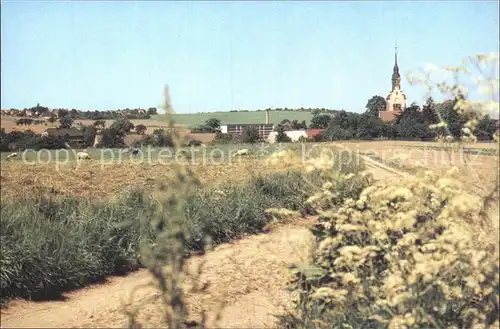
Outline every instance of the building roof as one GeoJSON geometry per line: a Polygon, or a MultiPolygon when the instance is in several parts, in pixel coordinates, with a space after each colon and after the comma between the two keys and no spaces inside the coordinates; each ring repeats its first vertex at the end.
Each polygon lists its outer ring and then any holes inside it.
{"type": "Polygon", "coordinates": [[[226,126],[257,126],[274,126],[274,124],[268,123],[270,124],[262,123],[239,123],[235,124],[227,124],[222,126],[226,126]]]}
{"type": "Polygon", "coordinates": [[[83,134],[79,129],[75,128],[48,128],[44,131],[48,134],[54,136],[65,136],[67,135],[71,137],[83,137],[83,134]]]}
{"type": "Polygon", "coordinates": [[[392,121],[396,118],[397,112],[391,111],[379,111],[379,116],[382,121],[387,122],[392,121]]]}
{"type": "Polygon", "coordinates": [[[327,129],[310,129],[306,131],[308,132],[307,133],[308,137],[313,137],[317,135],[318,135],[326,130],[327,129]]]}

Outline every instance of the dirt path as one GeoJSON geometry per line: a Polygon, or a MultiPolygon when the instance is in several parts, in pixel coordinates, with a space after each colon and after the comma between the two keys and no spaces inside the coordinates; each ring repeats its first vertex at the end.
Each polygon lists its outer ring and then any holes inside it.
{"type": "MultiPolygon", "coordinates": [[[[202,305],[209,310],[216,307],[219,300],[224,300],[227,306],[222,313],[222,318],[217,326],[227,328],[271,327],[275,325],[275,318],[271,316],[291,306],[291,295],[286,291],[287,267],[293,263],[306,260],[312,236],[304,223],[299,224],[290,224],[278,228],[271,233],[251,236],[231,244],[220,245],[207,255],[204,274],[200,280],[208,282],[212,285],[204,295],[187,294],[187,302],[191,313],[201,314],[202,305]]],[[[126,317],[123,313],[122,300],[128,300],[133,287],[151,282],[151,275],[144,269],[124,277],[113,277],[106,283],[66,294],[67,300],[42,302],[13,301],[6,310],[2,310],[1,326],[6,327],[114,327],[127,327],[126,317]]],[[[142,305],[139,316],[140,324],[149,327],[162,327],[162,312],[159,304],[142,305]]],[[[138,305],[157,293],[150,287],[135,291],[133,305],[138,305]]],[[[202,257],[193,257],[188,262],[187,267],[191,272],[199,263],[202,257]]]]}

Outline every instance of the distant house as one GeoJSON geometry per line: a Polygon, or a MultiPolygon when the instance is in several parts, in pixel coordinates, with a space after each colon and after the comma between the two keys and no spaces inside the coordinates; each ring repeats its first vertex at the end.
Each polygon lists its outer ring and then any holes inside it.
{"type": "Polygon", "coordinates": [[[71,127],[73,128],[50,128],[46,129],[44,134],[51,136],[60,137],[66,140],[68,143],[73,144],[79,144],[84,143],[84,139],[83,132],[76,128],[71,127]]]}
{"type": "MultiPolygon", "coordinates": [[[[299,141],[301,137],[305,139],[308,137],[307,132],[304,130],[292,130],[288,131],[284,131],[285,135],[289,137],[292,142],[297,142],[299,141]]],[[[267,139],[270,144],[275,143],[277,138],[278,132],[273,131],[269,134],[267,139]]]]}
{"type": "Polygon", "coordinates": [[[264,140],[268,138],[269,134],[274,130],[274,124],[228,124],[226,125],[222,125],[221,128],[221,132],[233,135],[240,135],[242,134],[244,129],[248,127],[255,127],[259,133],[259,137],[264,140]]]}
{"type": "Polygon", "coordinates": [[[327,129],[308,129],[307,132],[307,136],[310,137],[314,137],[320,134],[326,130],[327,129]]]}

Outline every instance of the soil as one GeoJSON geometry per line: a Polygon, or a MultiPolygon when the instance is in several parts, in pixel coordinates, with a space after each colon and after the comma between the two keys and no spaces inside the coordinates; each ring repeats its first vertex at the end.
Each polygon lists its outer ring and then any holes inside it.
{"type": "MultiPolygon", "coordinates": [[[[276,326],[276,319],[273,315],[288,310],[292,305],[292,297],[286,290],[289,264],[306,261],[312,236],[306,226],[311,221],[303,220],[297,223],[278,227],[270,233],[252,236],[233,243],[218,246],[203,258],[199,256],[190,258],[186,265],[189,272],[193,272],[201,261],[205,261],[203,273],[199,281],[210,283],[208,291],[201,293],[186,293],[186,301],[190,313],[196,321],[203,308],[209,314],[209,327],[237,328],[264,327],[276,326]],[[226,303],[226,307],[221,313],[222,317],[218,323],[213,322],[220,302],[226,303]]],[[[146,270],[140,270],[124,277],[112,277],[105,283],[65,294],[66,300],[37,302],[20,300],[12,301],[7,309],[2,310],[1,326],[5,327],[86,328],[93,327],[122,328],[127,326],[127,320],[122,303],[129,299],[133,288],[152,283],[152,275],[146,270]]],[[[161,302],[146,303],[147,299],[158,294],[156,289],[151,286],[135,291],[132,306],[140,306],[139,323],[145,327],[165,327],[161,302]]],[[[192,284],[188,278],[186,282],[186,292],[192,284]]]]}

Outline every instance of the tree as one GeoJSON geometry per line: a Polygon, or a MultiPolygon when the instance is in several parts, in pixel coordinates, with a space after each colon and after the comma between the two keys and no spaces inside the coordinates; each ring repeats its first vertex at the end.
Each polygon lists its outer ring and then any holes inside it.
{"type": "Polygon", "coordinates": [[[206,119],[205,126],[212,128],[212,132],[216,132],[220,130],[220,125],[221,123],[219,119],[215,118],[211,118],[207,120],[206,119]]]}
{"type": "Polygon", "coordinates": [[[155,115],[159,112],[157,112],[157,108],[153,107],[149,107],[151,108],[148,108],[147,113],[149,115],[155,115]]]}
{"type": "Polygon", "coordinates": [[[214,139],[214,144],[227,144],[232,143],[237,141],[237,139],[235,139],[233,135],[225,133],[217,132],[214,139]]]}
{"type": "Polygon", "coordinates": [[[241,138],[243,143],[254,143],[258,142],[260,138],[259,135],[258,130],[254,127],[248,126],[243,129],[243,130],[241,138]]]}
{"type": "Polygon", "coordinates": [[[325,129],[327,128],[329,123],[332,118],[332,116],[328,114],[318,114],[320,115],[315,115],[312,119],[309,128],[318,129],[325,129]]]}
{"type": "MultiPolygon", "coordinates": [[[[451,135],[457,139],[461,137],[462,133],[462,129],[464,125],[467,121],[465,116],[460,115],[454,107],[458,100],[457,99],[453,100],[448,100],[441,103],[436,106],[437,110],[440,114],[441,118],[447,125],[448,130],[451,135]]],[[[438,132],[441,134],[445,134],[449,133],[442,129],[438,132]]]]}
{"type": "Polygon", "coordinates": [[[88,147],[93,146],[94,141],[97,134],[97,129],[94,125],[90,125],[86,126],[81,124],[80,129],[82,132],[85,145],[86,146],[88,147]]]}
{"type": "Polygon", "coordinates": [[[95,126],[93,127],[100,128],[105,128],[105,126],[106,124],[104,120],[97,120],[95,121],[94,121],[93,125],[95,126]]]}
{"type": "Polygon", "coordinates": [[[281,143],[291,142],[291,138],[287,135],[286,135],[284,127],[282,125],[278,125],[277,129],[275,130],[277,131],[276,142],[281,143]]]}
{"type": "Polygon", "coordinates": [[[200,125],[192,129],[191,128],[191,132],[198,133],[215,133],[220,132],[220,120],[215,118],[210,118],[202,125],[200,125]]]}
{"type": "Polygon", "coordinates": [[[283,119],[275,128],[275,131],[278,131],[278,127],[279,129],[283,129],[283,131],[288,131],[293,130],[293,125],[291,121],[287,119],[283,119]]]}
{"type": "Polygon", "coordinates": [[[425,104],[422,108],[422,114],[424,122],[429,125],[436,124],[439,122],[439,118],[436,111],[436,105],[432,97],[428,97],[425,104]]]}
{"type": "Polygon", "coordinates": [[[333,126],[337,126],[342,128],[345,129],[348,127],[348,115],[346,111],[345,110],[341,110],[335,115],[331,118],[331,120],[330,124],[333,126]]]}
{"type": "Polygon", "coordinates": [[[313,109],[312,111],[311,109],[311,114],[314,116],[321,114],[321,110],[319,109],[313,109]]]}
{"type": "Polygon", "coordinates": [[[56,115],[58,119],[60,119],[65,116],[69,114],[69,111],[65,109],[59,109],[56,111],[56,115]]]}
{"type": "Polygon", "coordinates": [[[67,114],[59,119],[59,122],[60,128],[70,128],[73,124],[74,121],[71,116],[67,114]]]}
{"type": "Polygon", "coordinates": [[[10,150],[9,147],[9,137],[4,128],[1,128],[0,131],[0,152],[7,152],[10,150]]]}
{"type": "Polygon", "coordinates": [[[497,129],[497,122],[494,120],[488,115],[486,115],[480,120],[479,121],[474,132],[474,133],[480,141],[491,140],[493,139],[493,135],[494,135],[497,129]]]}
{"type": "Polygon", "coordinates": [[[430,134],[430,130],[428,126],[424,121],[422,113],[420,110],[419,106],[413,104],[404,110],[401,114],[396,117],[395,122],[395,126],[398,136],[405,139],[422,139],[428,137],[430,134]]]}
{"type": "Polygon", "coordinates": [[[147,127],[145,125],[141,124],[135,126],[135,131],[140,135],[145,135],[143,134],[147,131],[147,127]]]}
{"type": "Polygon", "coordinates": [[[368,101],[365,107],[366,107],[366,111],[374,116],[378,117],[379,111],[384,111],[386,107],[386,99],[378,95],[373,95],[368,101]]]}
{"type": "Polygon", "coordinates": [[[355,134],[357,126],[357,114],[353,113],[348,113],[342,109],[332,117],[324,133],[324,137],[329,140],[345,140],[353,138],[355,134]]]}
{"type": "Polygon", "coordinates": [[[362,114],[358,116],[356,133],[355,135],[357,139],[367,140],[377,138],[382,135],[383,129],[384,124],[382,120],[377,117],[373,116],[372,113],[366,113],[362,114]]]}
{"type": "Polygon", "coordinates": [[[118,118],[118,119],[114,121],[110,128],[112,128],[119,132],[123,136],[129,133],[130,133],[130,131],[134,129],[134,125],[126,118],[118,118]]]}
{"type": "Polygon", "coordinates": [[[125,146],[123,131],[119,131],[116,127],[110,127],[102,130],[102,137],[99,143],[98,143],[97,147],[112,148],[120,148],[125,146]]]}
{"type": "Polygon", "coordinates": [[[382,122],[381,131],[381,136],[382,136],[389,139],[396,139],[398,136],[396,127],[395,122],[382,122]]]}
{"type": "MultiPolygon", "coordinates": [[[[300,121],[296,120],[291,121],[287,119],[283,119],[279,125],[279,126],[283,127],[284,131],[297,130],[307,129],[307,125],[305,121],[299,122],[300,121]]],[[[275,130],[276,132],[277,130],[277,126],[275,130]]]]}
{"type": "MultiPolygon", "coordinates": [[[[172,132],[168,131],[167,133],[163,128],[158,128],[160,129],[155,129],[152,135],[153,139],[152,140],[152,146],[161,147],[171,147],[174,145],[173,141],[172,132]]],[[[148,138],[148,136],[145,137],[148,138]]]]}

